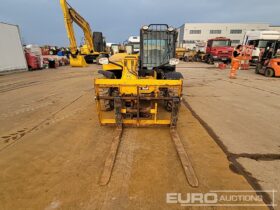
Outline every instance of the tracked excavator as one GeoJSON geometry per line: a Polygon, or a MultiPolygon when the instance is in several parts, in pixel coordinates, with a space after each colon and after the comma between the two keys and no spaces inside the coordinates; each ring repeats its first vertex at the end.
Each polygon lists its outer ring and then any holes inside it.
{"type": "Polygon", "coordinates": [[[100,125],[112,125],[116,127],[110,151],[105,162],[105,165],[100,180],[100,185],[107,185],[112,174],[117,153],[124,127],[133,126],[137,127],[154,126],[169,126],[171,137],[173,141],[184,170],[187,180],[192,187],[198,187],[198,180],[189,157],[184,148],[176,129],[178,118],[180,103],[182,99],[183,78],[182,74],[176,71],[176,65],[180,62],[175,57],[177,34],[176,29],[165,24],[151,24],[140,29],[140,54],[117,53],[109,58],[103,58],[99,61],[103,64],[99,72],[103,78],[97,78],[94,80],[95,92],[95,97],[100,125]]]}
{"type": "Polygon", "coordinates": [[[89,63],[99,63],[99,59],[105,57],[109,57],[109,53],[105,51],[106,44],[103,36],[101,32],[92,32],[89,23],[73,8],[68,4],[66,0],[60,0],[60,3],[64,17],[64,20],[66,29],[70,44],[70,65],[73,67],[83,67],[88,66],[89,63]],[[73,24],[73,22],[75,23],[83,30],[85,43],[79,49],[77,45],[73,24]]]}

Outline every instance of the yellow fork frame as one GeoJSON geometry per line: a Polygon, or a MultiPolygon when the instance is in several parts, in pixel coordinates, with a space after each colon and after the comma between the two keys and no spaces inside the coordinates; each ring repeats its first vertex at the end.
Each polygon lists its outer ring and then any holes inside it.
{"type": "MultiPolygon", "coordinates": [[[[178,97],[179,101],[182,95],[182,90],[183,80],[167,80],[145,79],[134,79],[130,80],[120,79],[94,79],[95,92],[95,96],[99,120],[101,125],[118,125],[115,118],[105,118],[101,109],[101,100],[104,100],[105,98],[100,95],[100,90],[104,88],[108,88],[112,87],[117,88],[120,90],[124,89],[127,90],[132,89],[136,89],[137,93],[136,95],[127,95],[123,94],[119,96],[121,100],[142,100],[140,99],[149,100],[172,100],[172,97],[167,97],[159,96],[159,89],[162,88],[174,89],[174,97],[178,97]],[[146,94],[142,94],[147,89],[154,90],[154,97],[144,95],[146,94]]],[[[154,116],[150,119],[122,119],[122,124],[126,125],[139,126],[166,125],[172,125],[171,115],[169,119],[158,119],[158,104],[156,101],[155,107],[150,109],[150,113],[154,116]]],[[[126,113],[126,107],[121,107],[121,113],[126,113]]],[[[111,99],[113,101],[114,97],[107,97],[106,100],[111,99]]]]}

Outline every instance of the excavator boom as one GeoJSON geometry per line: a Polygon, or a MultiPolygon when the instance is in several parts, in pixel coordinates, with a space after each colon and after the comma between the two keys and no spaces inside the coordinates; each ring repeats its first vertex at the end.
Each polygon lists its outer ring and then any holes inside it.
{"type": "Polygon", "coordinates": [[[85,59],[83,55],[97,54],[98,57],[98,53],[95,53],[94,44],[93,40],[92,33],[89,23],[73,8],[68,4],[66,0],[60,0],[61,7],[63,12],[65,25],[67,33],[68,38],[70,42],[70,50],[71,54],[70,63],[71,66],[87,66],[85,59]],[[79,51],[76,40],[75,35],[73,24],[73,22],[77,24],[83,31],[84,34],[85,44],[81,49],[80,51],[79,51]]]}
{"type": "Polygon", "coordinates": [[[78,50],[78,48],[76,42],[75,34],[73,24],[73,20],[71,16],[69,11],[68,4],[66,1],[67,0],[60,0],[60,2],[64,17],[65,26],[67,33],[68,38],[70,42],[70,48],[71,54],[76,54],[78,50]]]}

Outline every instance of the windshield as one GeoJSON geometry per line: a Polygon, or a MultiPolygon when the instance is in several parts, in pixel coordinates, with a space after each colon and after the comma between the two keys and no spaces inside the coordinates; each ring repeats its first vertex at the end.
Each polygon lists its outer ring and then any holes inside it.
{"type": "Polygon", "coordinates": [[[135,49],[140,49],[140,43],[133,43],[134,50],[135,49]]]}
{"type": "Polygon", "coordinates": [[[167,40],[163,40],[151,39],[147,39],[149,40],[144,40],[144,46],[148,48],[150,50],[161,50],[161,51],[165,50],[165,49],[167,46],[167,40]]]}
{"type": "Polygon", "coordinates": [[[115,53],[119,52],[119,48],[118,45],[112,45],[111,48],[114,53],[115,53]]]}
{"type": "Polygon", "coordinates": [[[140,52],[141,60],[141,68],[145,68],[149,70],[151,70],[157,67],[162,66],[169,65],[169,59],[175,57],[175,46],[177,34],[176,31],[174,31],[170,32],[165,29],[160,30],[156,28],[152,31],[153,27],[151,30],[141,30],[141,48],[140,46],[141,54],[140,52]]]}
{"type": "Polygon", "coordinates": [[[260,40],[257,47],[262,48],[266,48],[267,44],[269,40],[260,40]]]}
{"type": "Polygon", "coordinates": [[[168,40],[166,39],[147,39],[149,40],[144,40],[143,44],[144,46],[144,59],[145,63],[153,64],[153,66],[158,66],[168,62],[170,54],[170,47],[168,44],[168,40]]]}
{"type": "Polygon", "coordinates": [[[228,40],[214,40],[212,45],[213,47],[226,46],[230,46],[230,41],[228,40]]]}

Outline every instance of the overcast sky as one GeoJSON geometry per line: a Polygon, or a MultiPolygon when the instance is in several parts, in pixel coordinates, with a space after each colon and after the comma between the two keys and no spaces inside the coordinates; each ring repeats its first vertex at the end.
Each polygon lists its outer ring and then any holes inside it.
{"type": "MultiPolygon", "coordinates": [[[[276,25],[280,25],[280,0],[97,0],[68,0],[71,6],[75,8],[90,24],[93,31],[102,31],[106,37],[108,42],[122,42],[130,36],[139,34],[139,28],[143,25],[151,23],[166,23],[178,27],[187,22],[253,22],[268,23],[276,25]]],[[[59,0],[0,0],[0,22],[6,22],[19,25],[23,39],[25,43],[58,45],[61,46],[68,46],[68,41],[64,25],[62,13],[59,2],[59,0]]],[[[77,28],[77,40],[80,44],[82,37],[81,31],[77,28]]]]}

